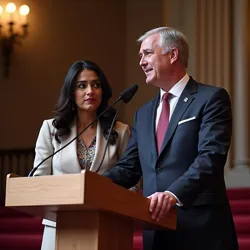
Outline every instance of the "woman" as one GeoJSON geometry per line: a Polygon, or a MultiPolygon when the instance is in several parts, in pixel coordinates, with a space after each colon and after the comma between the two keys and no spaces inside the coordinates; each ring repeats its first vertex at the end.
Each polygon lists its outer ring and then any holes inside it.
{"type": "MultiPolygon", "coordinates": [[[[129,126],[117,121],[109,136],[110,127],[115,114],[115,109],[111,109],[103,115],[95,122],[96,117],[108,106],[108,101],[112,95],[112,91],[108,82],[102,70],[94,63],[90,61],[78,61],[72,65],[67,74],[64,82],[56,109],[55,119],[45,120],[40,130],[36,145],[36,152],[34,166],[35,167],[47,157],[64,146],[74,138],[79,133],[91,123],[92,123],[76,140],[47,160],[35,171],[34,176],[68,174],[79,173],[83,169],[93,171],[101,174],[114,165],[120,158],[127,145],[130,135],[129,126]],[[107,142],[108,136],[109,138],[107,150],[105,150],[107,142]]],[[[43,223],[45,226],[42,245],[42,250],[46,250],[55,249],[55,229],[56,223],[44,219],[43,223]]],[[[137,192],[137,186],[132,189],[137,192]]]]}

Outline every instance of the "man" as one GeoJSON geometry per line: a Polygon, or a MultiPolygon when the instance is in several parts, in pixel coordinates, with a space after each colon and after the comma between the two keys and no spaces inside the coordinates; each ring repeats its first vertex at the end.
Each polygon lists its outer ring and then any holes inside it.
{"type": "Polygon", "coordinates": [[[198,83],[185,72],[188,65],[189,49],[186,37],[180,32],[171,28],[163,27],[151,30],[138,39],[141,43],[140,52],[140,65],[146,76],[146,83],[160,88],[159,95],[136,111],[132,135],[126,151],[116,166],[104,174],[119,185],[129,188],[136,184],[142,174],[143,178],[143,193],[151,200],[149,209],[152,214],[152,218],[158,221],[162,219],[173,205],[177,207],[177,231],[145,231],[143,237],[145,250],[237,250],[238,246],[235,230],[224,181],[224,168],[231,139],[232,129],[232,120],[230,98],[224,89],[198,83]]]}

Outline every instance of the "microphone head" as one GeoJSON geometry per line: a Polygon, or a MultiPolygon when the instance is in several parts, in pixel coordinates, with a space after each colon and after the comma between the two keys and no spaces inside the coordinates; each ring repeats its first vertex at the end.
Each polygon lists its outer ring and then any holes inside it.
{"type": "Polygon", "coordinates": [[[131,87],[124,90],[120,95],[120,99],[124,101],[124,103],[128,103],[132,98],[137,91],[138,89],[138,85],[134,84],[136,85],[134,85],[131,87]]]}

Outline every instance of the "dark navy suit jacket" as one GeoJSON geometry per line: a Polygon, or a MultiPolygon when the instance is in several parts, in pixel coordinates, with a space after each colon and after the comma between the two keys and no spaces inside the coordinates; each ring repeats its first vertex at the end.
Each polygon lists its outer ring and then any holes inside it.
{"type": "Polygon", "coordinates": [[[239,249],[235,233],[234,225],[226,192],[224,177],[224,167],[231,141],[232,127],[232,119],[230,99],[225,89],[197,83],[191,77],[180,97],[172,116],[165,136],[161,152],[157,153],[157,146],[155,136],[155,125],[156,113],[159,102],[160,94],[155,98],[140,108],[135,115],[134,125],[132,129],[132,135],[127,148],[122,158],[115,167],[104,174],[119,185],[129,188],[136,184],[141,176],[143,176],[143,194],[148,196],[156,192],[170,191],[176,195],[184,205],[178,208],[177,231],[147,231],[144,235],[144,250],[154,249],[161,250],[169,249],[192,250],[232,250],[239,249]]]}

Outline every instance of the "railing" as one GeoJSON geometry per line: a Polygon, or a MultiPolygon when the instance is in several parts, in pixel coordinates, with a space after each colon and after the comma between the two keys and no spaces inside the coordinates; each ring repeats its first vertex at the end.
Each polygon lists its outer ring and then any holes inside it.
{"type": "Polygon", "coordinates": [[[32,168],[33,167],[34,155],[35,155],[34,148],[29,148],[25,149],[0,149],[0,197],[2,197],[5,193],[6,178],[7,174],[12,173],[22,176],[27,176],[29,172],[32,168]]]}

